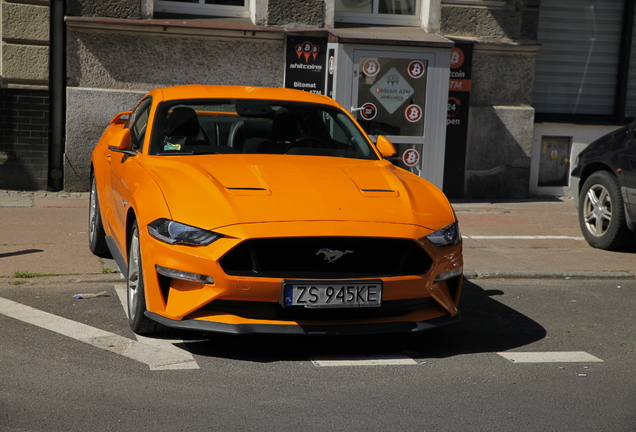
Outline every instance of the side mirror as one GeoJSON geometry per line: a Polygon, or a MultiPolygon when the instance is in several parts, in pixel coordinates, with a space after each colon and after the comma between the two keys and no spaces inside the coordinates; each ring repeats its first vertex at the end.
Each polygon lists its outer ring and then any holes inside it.
{"type": "Polygon", "coordinates": [[[128,110],[130,111],[125,111],[117,114],[110,122],[110,123],[114,125],[117,124],[123,124],[127,122],[129,118],[133,111],[128,110]]]}
{"type": "Polygon", "coordinates": [[[377,137],[376,146],[381,154],[384,158],[395,156],[397,152],[393,144],[384,136],[381,135],[377,137]]]}
{"type": "Polygon", "coordinates": [[[138,153],[132,149],[132,138],[130,129],[124,128],[113,135],[110,141],[110,145],[108,147],[110,150],[123,153],[134,156],[138,153]]]}

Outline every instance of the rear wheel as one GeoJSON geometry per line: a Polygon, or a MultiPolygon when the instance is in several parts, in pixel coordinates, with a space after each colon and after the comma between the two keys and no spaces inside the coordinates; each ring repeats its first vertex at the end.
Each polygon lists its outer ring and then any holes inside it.
{"type": "Polygon", "coordinates": [[[111,255],[106,242],[104,229],[100,212],[100,208],[97,193],[96,182],[94,176],[91,176],[91,186],[89,206],[89,248],[93,254],[103,258],[110,258],[111,255]]]}
{"type": "Polygon", "coordinates": [[[129,245],[128,274],[127,272],[127,306],[129,321],[132,330],[136,333],[142,335],[147,335],[163,333],[167,331],[167,328],[145,316],[146,307],[141,252],[140,245],[138,224],[135,222],[130,234],[129,245]]]}
{"type": "Polygon", "coordinates": [[[615,176],[605,171],[600,171],[591,175],[585,182],[581,191],[579,211],[579,221],[583,235],[588,243],[593,247],[608,250],[618,249],[626,244],[631,239],[631,234],[628,229],[626,221],[624,205],[620,189],[620,184],[615,176]]]}

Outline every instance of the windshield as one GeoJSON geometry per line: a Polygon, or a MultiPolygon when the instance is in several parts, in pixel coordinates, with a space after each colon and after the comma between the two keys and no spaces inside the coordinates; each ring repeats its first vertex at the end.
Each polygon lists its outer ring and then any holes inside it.
{"type": "Polygon", "coordinates": [[[283,154],[327,156],[363,159],[378,159],[366,138],[352,120],[338,108],[323,105],[283,101],[246,100],[191,100],[163,102],[158,108],[154,125],[150,155],[232,154],[283,154]]]}

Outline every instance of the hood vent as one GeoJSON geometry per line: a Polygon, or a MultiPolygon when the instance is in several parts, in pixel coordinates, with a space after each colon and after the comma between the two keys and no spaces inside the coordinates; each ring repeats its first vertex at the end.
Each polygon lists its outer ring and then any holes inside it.
{"type": "Polygon", "coordinates": [[[230,194],[236,196],[268,196],[272,194],[271,190],[266,188],[239,187],[226,187],[225,190],[230,194]]]}
{"type": "Polygon", "coordinates": [[[367,197],[384,197],[382,198],[391,197],[399,197],[399,192],[394,190],[382,189],[361,189],[362,196],[363,195],[367,197]]]}

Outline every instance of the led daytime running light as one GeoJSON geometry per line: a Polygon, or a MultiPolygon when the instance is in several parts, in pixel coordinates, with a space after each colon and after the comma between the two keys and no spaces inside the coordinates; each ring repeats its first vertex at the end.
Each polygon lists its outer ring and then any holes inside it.
{"type": "Polygon", "coordinates": [[[158,265],[156,265],[156,271],[160,274],[167,277],[172,278],[180,279],[192,282],[195,282],[207,284],[214,284],[214,279],[210,276],[187,272],[181,270],[177,270],[168,268],[158,265]]]}

